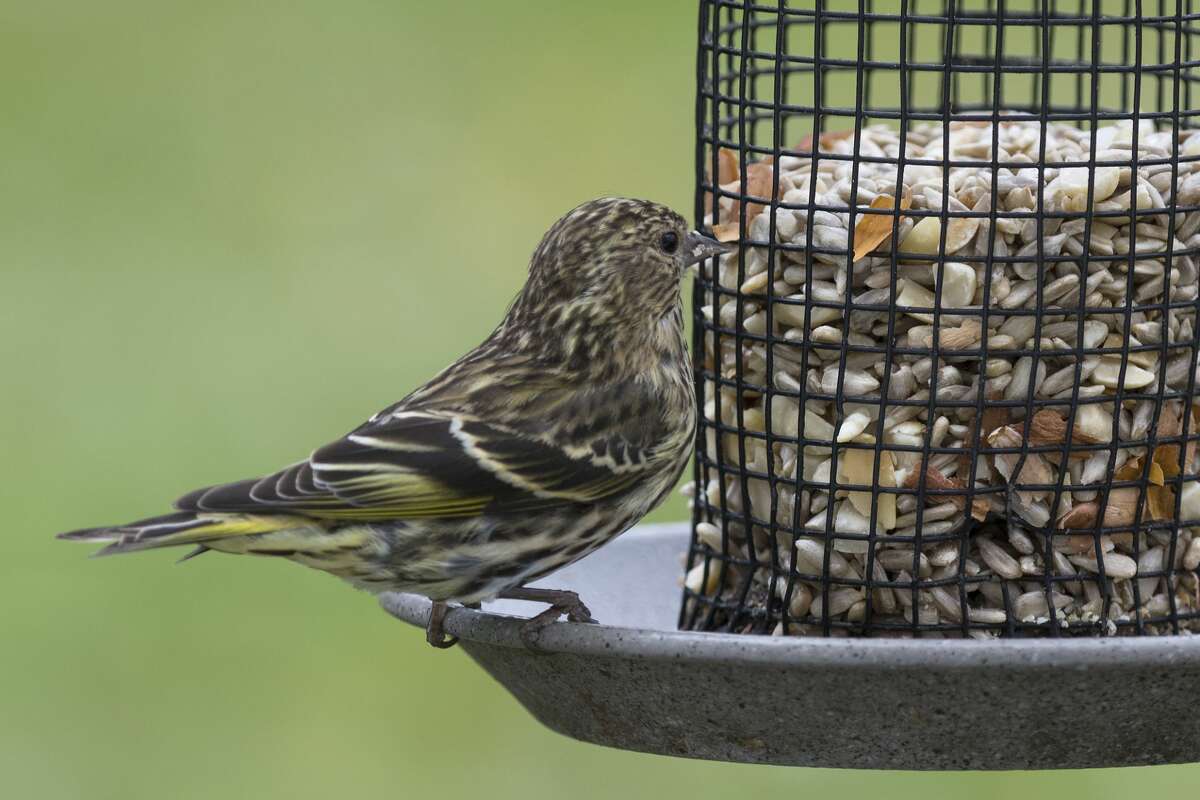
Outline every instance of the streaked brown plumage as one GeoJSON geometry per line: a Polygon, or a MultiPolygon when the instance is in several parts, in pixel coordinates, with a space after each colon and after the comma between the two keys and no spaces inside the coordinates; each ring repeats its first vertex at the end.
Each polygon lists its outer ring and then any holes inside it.
{"type": "Polygon", "coordinates": [[[310,458],[268,476],[194,491],[175,502],[177,512],[125,525],[69,532],[63,538],[110,542],[102,554],[186,544],[205,550],[283,557],[339,576],[364,589],[415,592],[436,601],[429,639],[440,644],[440,617],[449,599],[469,604],[504,595],[552,602],[538,623],[567,612],[572,619],[588,619],[588,611],[572,593],[528,593],[524,585],[589,553],[633,525],[667,495],[687,461],[695,423],[695,405],[683,332],[679,285],[685,266],[724,248],[688,230],[682,217],[660,205],[638,200],[607,198],[582,204],[554,224],[533,254],[527,282],[497,329],[482,344],[415,391],[342,438],[315,451],[310,458]]]}

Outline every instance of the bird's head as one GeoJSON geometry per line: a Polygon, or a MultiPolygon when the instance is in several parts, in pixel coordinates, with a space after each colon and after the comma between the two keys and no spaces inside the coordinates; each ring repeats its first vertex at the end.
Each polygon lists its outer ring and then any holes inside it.
{"type": "Polygon", "coordinates": [[[555,337],[569,344],[577,337],[586,336],[614,344],[629,337],[649,336],[679,305],[681,278],[689,265],[726,251],[725,245],[690,229],[683,217],[663,205],[638,199],[602,198],[581,204],[551,226],[532,256],[527,282],[514,304],[508,320],[541,337],[555,337]]]}

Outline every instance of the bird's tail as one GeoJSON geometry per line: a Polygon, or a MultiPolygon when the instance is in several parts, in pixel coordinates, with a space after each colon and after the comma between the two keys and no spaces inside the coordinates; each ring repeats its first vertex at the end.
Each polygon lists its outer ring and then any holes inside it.
{"type": "Polygon", "coordinates": [[[301,527],[312,522],[284,515],[260,515],[236,513],[210,513],[181,511],[117,526],[82,529],[58,534],[59,539],[83,541],[108,542],[107,546],[98,551],[95,555],[100,556],[182,545],[198,545],[197,550],[184,558],[201,553],[208,549],[225,549],[222,545],[235,538],[253,536],[301,527]]]}

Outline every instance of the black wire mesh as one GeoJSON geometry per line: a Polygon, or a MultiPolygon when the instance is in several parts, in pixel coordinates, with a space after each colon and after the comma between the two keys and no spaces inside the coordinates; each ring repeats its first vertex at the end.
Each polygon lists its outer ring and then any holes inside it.
{"type": "Polygon", "coordinates": [[[695,376],[700,413],[693,498],[693,531],[680,625],[687,629],[818,635],[991,636],[1178,633],[1200,625],[1198,586],[1200,487],[1196,482],[1197,257],[1200,247],[1200,133],[1195,139],[1198,21],[1190,0],[807,0],[797,5],[701,0],[699,30],[695,212],[724,239],[739,239],[739,252],[703,266],[694,288],[695,376]]]}

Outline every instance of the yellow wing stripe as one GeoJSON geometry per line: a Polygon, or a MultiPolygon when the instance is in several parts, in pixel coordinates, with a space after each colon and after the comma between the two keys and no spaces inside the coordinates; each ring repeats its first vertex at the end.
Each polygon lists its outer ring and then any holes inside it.
{"type": "Polygon", "coordinates": [[[218,538],[260,534],[301,527],[309,527],[314,523],[301,517],[289,516],[240,514],[236,515],[213,514],[211,515],[201,514],[197,516],[207,524],[173,534],[168,534],[154,539],[161,546],[195,543],[218,538]]]}

